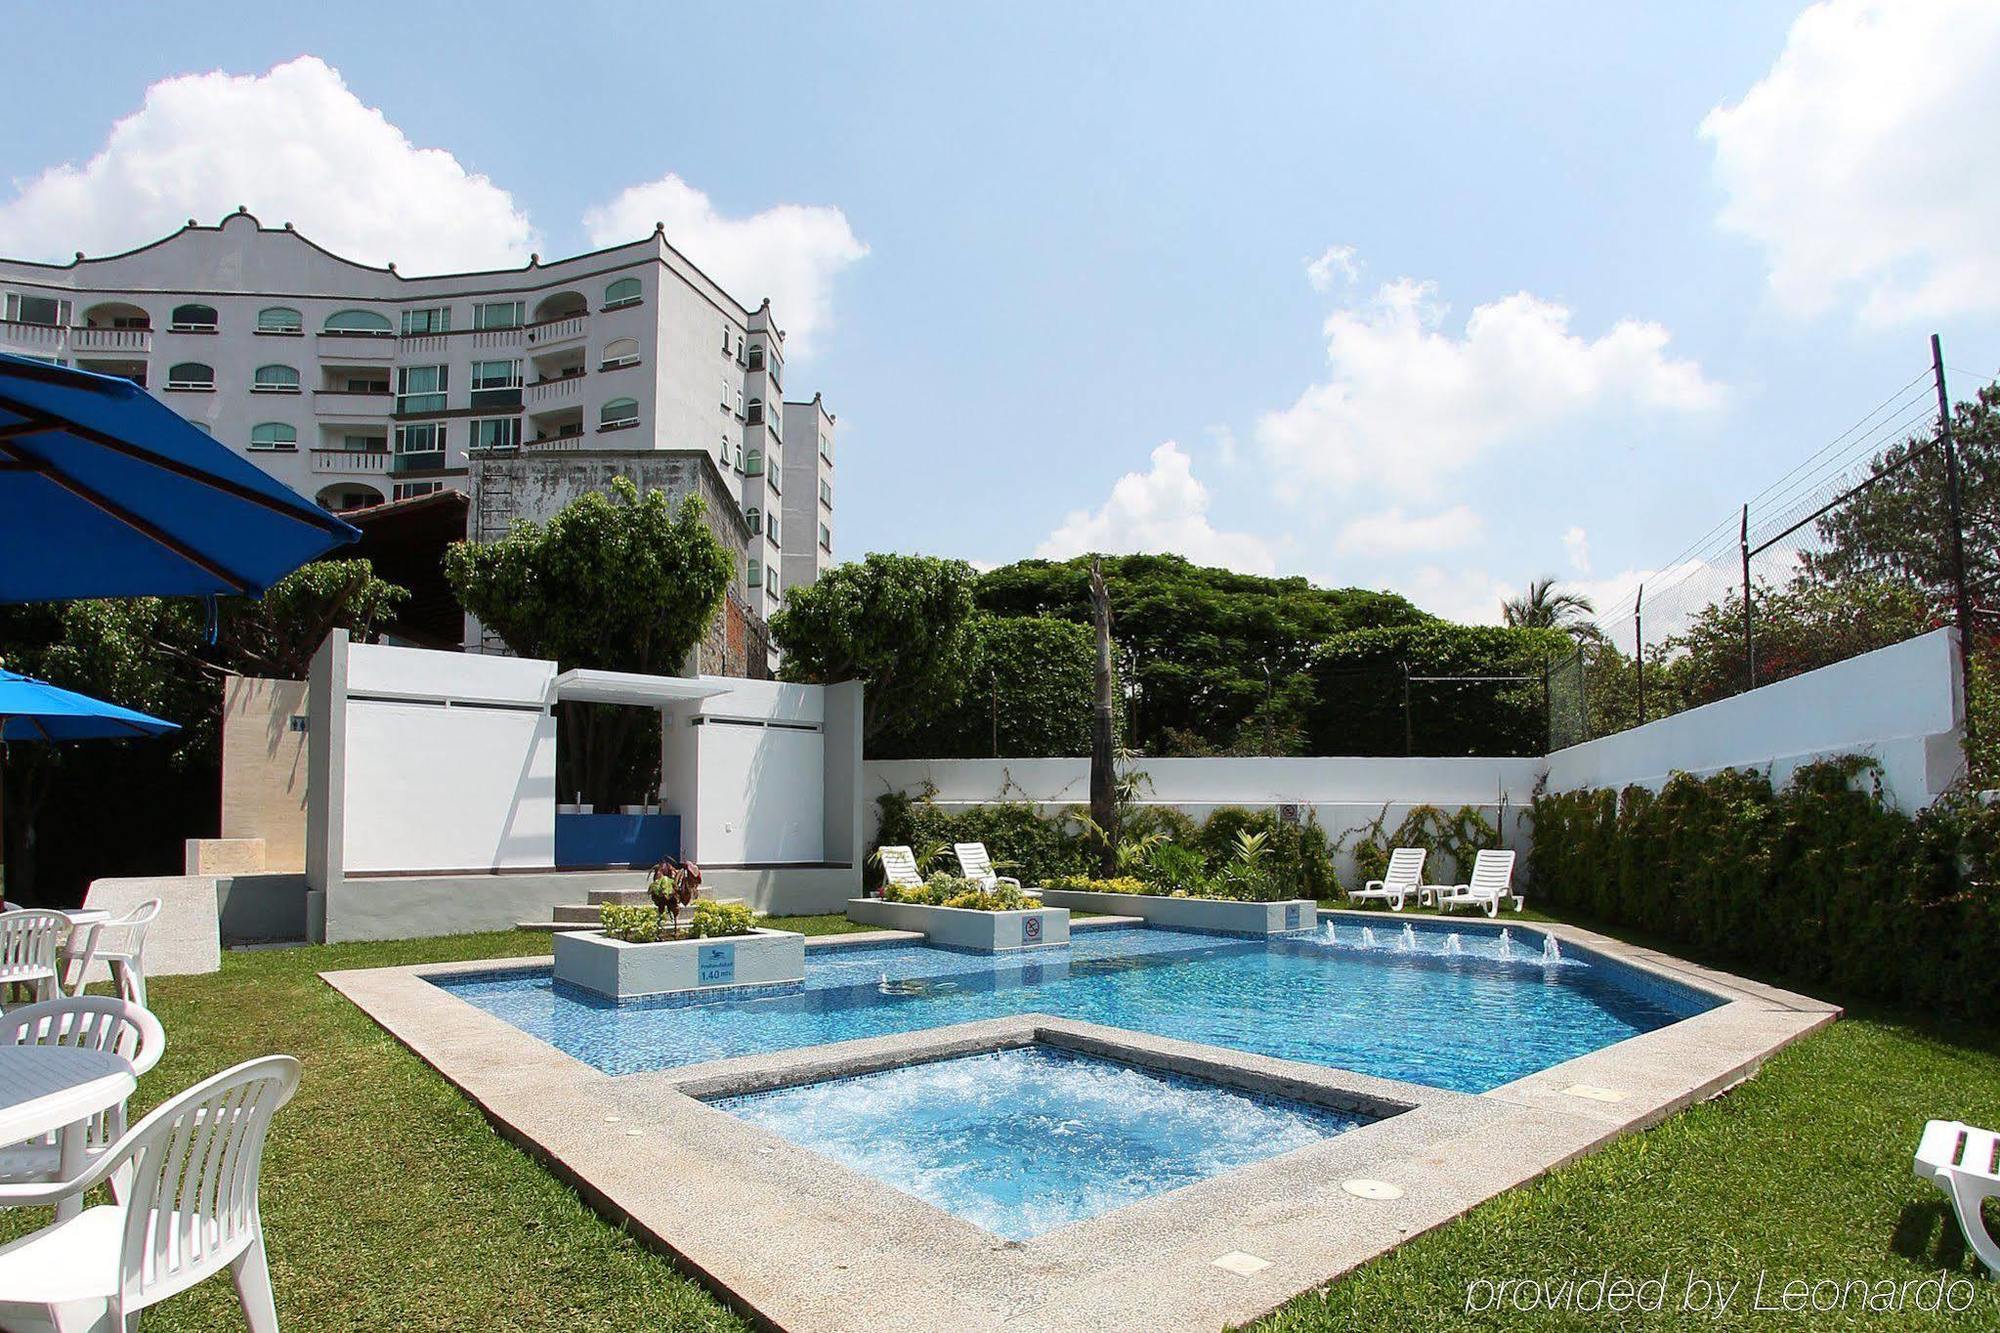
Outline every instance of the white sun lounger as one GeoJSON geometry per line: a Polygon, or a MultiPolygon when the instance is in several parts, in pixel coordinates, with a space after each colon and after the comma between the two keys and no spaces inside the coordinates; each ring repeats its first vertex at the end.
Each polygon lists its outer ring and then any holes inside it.
{"type": "Polygon", "coordinates": [[[999,884],[1009,884],[1018,890],[1023,886],[1017,878],[1006,876],[999,876],[995,873],[991,858],[982,842],[954,843],[954,851],[964,878],[973,880],[989,890],[999,884]]]}
{"type": "Polygon", "coordinates": [[[1481,850],[1477,854],[1470,883],[1456,886],[1448,890],[1440,888],[1438,903],[1441,910],[1449,911],[1459,906],[1470,906],[1484,910],[1489,917],[1497,916],[1500,904],[1511,897],[1516,912],[1523,910],[1524,896],[1514,892],[1510,883],[1516,854],[1511,850],[1481,850]]]}
{"type": "Polygon", "coordinates": [[[1392,911],[1402,911],[1407,898],[1420,894],[1422,872],[1427,853],[1423,848],[1402,847],[1392,850],[1384,879],[1369,881],[1362,890],[1350,892],[1347,896],[1350,902],[1381,900],[1388,903],[1392,911]]]}
{"type": "Polygon", "coordinates": [[[921,887],[925,882],[918,869],[912,849],[906,845],[884,845],[878,848],[877,856],[883,868],[886,882],[894,887],[921,887]]]}
{"type": "Polygon", "coordinates": [[[1916,1177],[1931,1181],[1950,1197],[1964,1238],[1979,1260],[1995,1275],[2000,1277],[2000,1244],[1986,1228],[1981,1208],[1985,1199],[2000,1196],[2000,1135],[1959,1122],[1933,1120],[1927,1123],[1913,1160],[1916,1177]]]}

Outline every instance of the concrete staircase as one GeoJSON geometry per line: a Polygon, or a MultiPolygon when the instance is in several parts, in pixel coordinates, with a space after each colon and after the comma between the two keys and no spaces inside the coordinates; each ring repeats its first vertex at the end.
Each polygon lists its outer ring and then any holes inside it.
{"type": "MultiPolygon", "coordinates": [[[[596,929],[600,923],[600,907],[606,903],[625,905],[651,906],[651,900],[645,888],[588,891],[586,903],[557,905],[552,910],[552,920],[516,922],[518,929],[551,933],[565,931],[596,929]]],[[[741,898],[719,898],[709,900],[726,903],[741,902],[741,898]]]]}

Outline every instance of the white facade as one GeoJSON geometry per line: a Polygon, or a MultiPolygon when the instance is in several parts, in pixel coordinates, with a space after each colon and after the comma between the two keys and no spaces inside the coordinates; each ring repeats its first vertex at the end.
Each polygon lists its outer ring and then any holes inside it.
{"type": "Polygon", "coordinates": [[[833,535],[835,419],[817,394],[810,402],[784,402],[784,430],[790,445],[784,457],[782,519],[784,527],[783,576],[786,585],[807,586],[834,563],[833,535]]]}
{"type": "MultiPolygon", "coordinates": [[[[134,378],[185,417],[300,492],[335,510],[469,485],[477,459],[551,453],[698,453],[715,465],[722,488],[740,507],[773,513],[783,481],[783,340],[768,302],[745,308],[674,249],[661,231],[637,242],[521,269],[413,278],[336,257],[289,228],[266,228],[241,210],[212,227],[194,224],[136,251],[56,265],[0,259],[0,350],[134,378]]],[[[786,560],[790,534],[782,522],[764,526],[738,563],[744,598],[759,617],[775,611],[788,571],[818,567],[786,560]]],[[[800,527],[801,552],[812,552],[817,523],[800,527]]]]}

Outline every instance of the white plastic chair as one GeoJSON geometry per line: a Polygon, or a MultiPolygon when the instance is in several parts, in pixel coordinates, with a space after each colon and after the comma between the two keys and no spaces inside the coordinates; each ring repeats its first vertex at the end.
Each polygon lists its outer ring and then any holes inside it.
{"type": "Polygon", "coordinates": [[[2000,1244],[1987,1229],[1981,1210],[1985,1199],[2000,1196],[2000,1135],[1962,1123],[1933,1120],[1927,1123],[1913,1161],[1916,1177],[1931,1181],[1950,1197],[1963,1235],[1976,1256],[1995,1276],[2000,1277],[2000,1244]]]}
{"type": "Polygon", "coordinates": [[[298,1086],[300,1062],[281,1054],[244,1063],[195,1085],[150,1113],[79,1178],[59,1185],[0,1185],[0,1206],[43,1206],[92,1187],[128,1167],[131,1191],[125,1202],[98,1206],[0,1247],[0,1326],[17,1333],[100,1333],[136,1329],[138,1312],[229,1268],[251,1333],[277,1333],[278,1326],[267,1264],[258,1198],[261,1159],[272,1118],[298,1086]]]}
{"type": "Polygon", "coordinates": [[[919,887],[925,882],[918,869],[912,849],[906,845],[884,845],[878,848],[878,859],[884,871],[886,884],[896,887],[919,887]]]}
{"type": "Polygon", "coordinates": [[[1023,886],[1017,878],[997,875],[983,842],[954,843],[954,851],[963,877],[978,883],[984,888],[990,889],[1000,884],[1009,884],[1018,890],[1023,886]]]}
{"type": "MultiPolygon", "coordinates": [[[[165,1035],[159,1020],[146,1009],[126,1001],[104,996],[75,996],[19,1007],[0,1018],[0,1045],[60,1046],[110,1052],[131,1062],[135,1075],[142,1076],[156,1066],[165,1049],[165,1035]]],[[[60,1181],[60,1143],[54,1134],[0,1148],[0,1183],[60,1181]]],[[[125,1109],[122,1103],[91,1118],[85,1128],[84,1164],[88,1165],[109,1150],[126,1129],[125,1109]]],[[[111,1186],[115,1197],[124,1198],[127,1181],[115,1175],[111,1186]]]]}
{"type": "Polygon", "coordinates": [[[1489,917],[1497,916],[1501,902],[1511,897],[1516,912],[1524,907],[1524,896],[1512,891],[1511,880],[1515,858],[1513,850],[1487,850],[1478,851],[1470,883],[1439,893],[1438,904],[1442,910],[1449,911],[1459,906],[1470,906],[1484,910],[1489,917]]]}
{"type": "Polygon", "coordinates": [[[145,900],[125,915],[88,927],[88,941],[77,954],[71,984],[72,991],[81,991],[90,970],[96,962],[106,965],[120,997],[143,1007],[147,1003],[144,964],[144,950],[148,928],[163,908],[162,899],[145,900]]]}
{"type": "Polygon", "coordinates": [[[69,918],[59,912],[41,909],[24,909],[0,913],[0,1003],[13,985],[31,988],[37,1002],[54,998],[58,993],[58,963],[61,946],[71,927],[69,918]]]}
{"type": "Polygon", "coordinates": [[[1424,848],[1395,848],[1391,853],[1384,879],[1369,881],[1362,890],[1350,892],[1347,896],[1350,902],[1378,900],[1386,901],[1392,911],[1402,911],[1407,898],[1420,892],[1422,871],[1427,854],[1424,848]]]}

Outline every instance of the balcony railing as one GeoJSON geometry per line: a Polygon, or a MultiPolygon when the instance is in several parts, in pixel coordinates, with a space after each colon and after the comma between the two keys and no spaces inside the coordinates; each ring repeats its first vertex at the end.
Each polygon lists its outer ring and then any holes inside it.
{"type": "Polygon", "coordinates": [[[386,418],[395,400],[393,394],[386,389],[377,391],[314,390],[314,408],[316,416],[361,416],[386,418]]]}
{"type": "Polygon", "coordinates": [[[48,325],[5,320],[0,320],[0,342],[36,348],[39,354],[53,354],[65,346],[68,329],[61,325],[48,325]]]}
{"type": "Polygon", "coordinates": [[[128,329],[77,327],[70,331],[70,348],[77,352],[110,351],[144,354],[151,352],[152,329],[128,329]]]}
{"type": "Polygon", "coordinates": [[[579,401],[582,395],[582,387],[585,376],[581,373],[528,383],[525,394],[527,406],[536,409],[579,401]]]}
{"type": "Polygon", "coordinates": [[[318,355],[337,361],[393,361],[397,356],[399,341],[392,333],[359,330],[322,330],[316,334],[318,355]]]}
{"type": "Polygon", "coordinates": [[[578,314],[530,325],[523,330],[529,346],[542,348],[568,341],[580,340],[586,335],[588,328],[588,314],[578,314]]]}
{"type": "Polygon", "coordinates": [[[554,452],[579,450],[585,447],[585,438],[583,428],[579,425],[552,435],[523,441],[521,447],[523,451],[538,452],[554,452]]]}
{"type": "Polygon", "coordinates": [[[329,449],[315,447],[311,451],[311,471],[316,474],[384,474],[388,472],[390,455],[386,449],[372,450],[329,449]]]}

